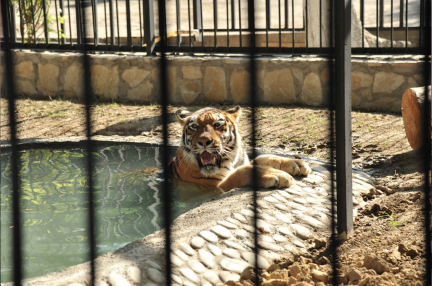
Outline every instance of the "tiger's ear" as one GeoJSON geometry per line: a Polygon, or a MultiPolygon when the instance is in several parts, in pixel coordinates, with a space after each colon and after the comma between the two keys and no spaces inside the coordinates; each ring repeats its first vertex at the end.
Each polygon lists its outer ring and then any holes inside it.
{"type": "Polygon", "coordinates": [[[234,119],[237,123],[239,121],[241,114],[241,107],[237,105],[237,106],[226,111],[226,113],[230,114],[234,119]]]}
{"type": "Polygon", "coordinates": [[[184,124],[186,121],[188,117],[191,113],[191,112],[187,110],[180,109],[176,111],[176,116],[178,121],[181,125],[185,125],[184,124]]]}

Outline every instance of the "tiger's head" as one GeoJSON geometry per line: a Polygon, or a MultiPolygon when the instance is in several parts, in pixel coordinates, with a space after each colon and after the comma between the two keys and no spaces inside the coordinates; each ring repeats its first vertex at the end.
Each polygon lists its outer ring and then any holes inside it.
{"type": "Polygon", "coordinates": [[[188,161],[199,168],[200,173],[205,177],[211,177],[219,174],[223,177],[238,166],[245,164],[245,160],[248,160],[243,148],[240,133],[239,135],[237,124],[241,114],[241,108],[237,106],[234,108],[224,111],[213,108],[204,108],[195,112],[191,112],[186,110],[179,110],[175,113],[179,122],[183,127],[182,136],[179,149],[183,154],[183,159],[188,161]]]}

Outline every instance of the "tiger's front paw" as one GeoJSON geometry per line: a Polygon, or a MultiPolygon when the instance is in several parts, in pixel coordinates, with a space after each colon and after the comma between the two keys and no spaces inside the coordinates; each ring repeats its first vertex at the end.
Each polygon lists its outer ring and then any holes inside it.
{"type": "Polygon", "coordinates": [[[300,159],[291,159],[283,158],[283,160],[281,164],[281,170],[282,170],[294,176],[300,175],[304,176],[308,176],[312,171],[308,164],[304,161],[300,159]]]}
{"type": "Polygon", "coordinates": [[[278,188],[289,187],[293,184],[293,180],[292,176],[287,173],[286,172],[271,168],[268,168],[259,178],[259,185],[260,187],[269,188],[278,188]]]}

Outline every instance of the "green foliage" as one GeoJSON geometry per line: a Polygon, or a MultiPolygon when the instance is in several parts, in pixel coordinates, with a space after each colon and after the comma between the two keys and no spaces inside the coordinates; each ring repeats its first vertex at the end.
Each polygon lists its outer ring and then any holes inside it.
{"type": "Polygon", "coordinates": [[[45,23],[46,22],[48,32],[58,32],[62,38],[66,38],[61,28],[57,31],[51,27],[57,22],[59,24],[64,24],[65,19],[64,15],[57,18],[54,16],[49,14],[49,9],[51,4],[51,0],[10,0],[11,4],[17,7],[16,12],[21,19],[24,31],[23,32],[26,38],[25,41],[27,43],[35,43],[36,38],[40,38],[45,39],[41,36],[44,35],[45,23]],[[47,14],[45,19],[44,14],[44,4],[45,6],[45,10],[47,14]]]}

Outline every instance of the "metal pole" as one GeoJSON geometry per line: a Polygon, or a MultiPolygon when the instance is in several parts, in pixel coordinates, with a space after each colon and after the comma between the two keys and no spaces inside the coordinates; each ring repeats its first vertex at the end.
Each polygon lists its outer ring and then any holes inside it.
{"type": "Polygon", "coordinates": [[[98,13],[97,4],[97,0],[92,0],[92,10],[93,26],[93,30],[94,44],[96,47],[99,43],[98,30],[98,13]]]}
{"type": "MultiPolygon", "coordinates": [[[[145,0],[143,5],[144,9],[144,40],[146,44],[146,50],[148,55],[152,54],[155,46],[155,32],[154,17],[154,13],[153,0],[145,0]]],[[[111,3],[112,0],[110,0],[111,3]]]]}
{"type": "Polygon", "coordinates": [[[351,0],[343,0],[335,2],[335,23],[339,23],[335,27],[335,73],[336,117],[336,164],[337,200],[338,204],[337,211],[337,222],[339,239],[346,240],[353,229],[352,177],[352,160],[351,149],[352,145],[351,130],[351,10],[352,12],[351,0]]]}
{"type": "Polygon", "coordinates": [[[127,24],[127,45],[130,47],[132,47],[132,41],[131,24],[131,15],[130,0],[126,0],[126,12],[127,24]]]}
{"type": "MultiPolygon", "coordinates": [[[[65,37],[63,37],[63,34],[65,34],[65,27],[64,22],[63,20],[61,24],[60,22],[61,36],[61,44],[65,44],[65,37]]],[[[64,12],[64,0],[59,0],[60,10],[60,17],[64,17],[65,13],[64,12]]]]}
{"type": "Polygon", "coordinates": [[[202,9],[200,0],[193,0],[193,11],[194,29],[199,29],[199,36],[197,40],[198,42],[202,42],[203,35],[202,24],[202,20],[201,9],[202,9]]]}
{"type": "Polygon", "coordinates": [[[109,0],[109,6],[110,24],[110,37],[111,46],[115,45],[115,31],[114,14],[114,5],[113,0],[109,0]]]}

